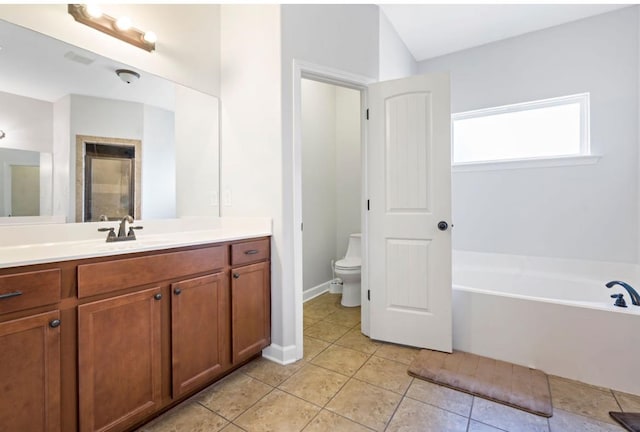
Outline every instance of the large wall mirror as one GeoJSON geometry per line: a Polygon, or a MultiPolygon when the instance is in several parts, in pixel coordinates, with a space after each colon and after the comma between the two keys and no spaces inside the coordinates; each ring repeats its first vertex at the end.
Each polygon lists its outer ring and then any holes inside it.
{"type": "Polygon", "coordinates": [[[0,218],[20,216],[63,216],[68,223],[119,218],[132,211],[136,219],[155,219],[185,216],[219,216],[219,164],[218,99],[22,27],[0,20],[0,129],[5,135],[0,141],[0,218]],[[116,72],[123,69],[136,72],[123,77],[116,72]]]}

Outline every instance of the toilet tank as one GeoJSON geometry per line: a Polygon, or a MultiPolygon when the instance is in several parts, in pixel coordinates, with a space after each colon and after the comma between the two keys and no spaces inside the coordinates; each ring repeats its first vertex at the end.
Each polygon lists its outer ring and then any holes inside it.
{"type": "Polygon", "coordinates": [[[350,235],[347,250],[344,258],[351,257],[361,257],[361,233],[355,233],[350,235]]]}

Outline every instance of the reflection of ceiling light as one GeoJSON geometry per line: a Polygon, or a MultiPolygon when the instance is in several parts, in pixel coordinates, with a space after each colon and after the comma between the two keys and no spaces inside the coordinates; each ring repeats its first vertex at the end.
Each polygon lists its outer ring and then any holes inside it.
{"type": "Polygon", "coordinates": [[[87,15],[91,17],[96,19],[102,17],[102,11],[97,5],[93,4],[88,4],[84,6],[84,9],[87,15]]]}
{"type": "Polygon", "coordinates": [[[144,34],[143,38],[146,42],[153,43],[157,42],[157,35],[152,31],[148,31],[144,34]]]}
{"type": "Polygon", "coordinates": [[[119,69],[115,71],[117,72],[116,73],[120,78],[121,80],[128,84],[132,84],[131,83],[136,81],[140,78],[140,74],[134,71],[129,70],[125,69],[119,69]]]}
{"type": "Polygon", "coordinates": [[[115,25],[118,29],[122,31],[126,31],[130,29],[132,26],[132,19],[126,16],[124,16],[117,19],[115,25]]]}
{"type": "Polygon", "coordinates": [[[0,130],[0,139],[6,138],[5,137],[6,135],[4,131],[2,130],[0,130]]]}
{"type": "Polygon", "coordinates": [[[155,44],[157,37],[153,32],[149,31],[145,32],[133,27],[131,18],[127,17],[115,18],[103,13],[98,13],[97,7],[93,5],[68,4],[68,13],[72,15],[76,21],[138,47],[146,50],[150,52],[155,50],[155,44]]]}

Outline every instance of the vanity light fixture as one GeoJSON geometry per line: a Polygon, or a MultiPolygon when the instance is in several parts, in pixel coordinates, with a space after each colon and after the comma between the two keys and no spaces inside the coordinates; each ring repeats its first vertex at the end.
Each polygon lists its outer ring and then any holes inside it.
{"type": "Polygon", "coordinates": [[[156,33],[149,31],[145,32],[133,27],[131,18],[124,16],[117,19],[105,14],[96,5],[78,4],[68,4],[68,13],[73,16],[76,21],[136,46],[150,52],[155,50],[155,44],[157,40],[156,33]]]}

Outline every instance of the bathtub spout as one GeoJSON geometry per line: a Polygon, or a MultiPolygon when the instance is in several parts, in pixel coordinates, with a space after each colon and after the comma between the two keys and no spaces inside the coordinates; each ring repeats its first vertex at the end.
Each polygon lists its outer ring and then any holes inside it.
{"type": "Polygon", "coordinates": [[[640,295],[635,289],[625,282],[615,280],[607,283],[606,282],[606,287],[609,288],[613,287],[615,285],[619,285],[626,289],[629,294],[631,298],[632,302],[633,305],[640,306],[640,295]]]}

